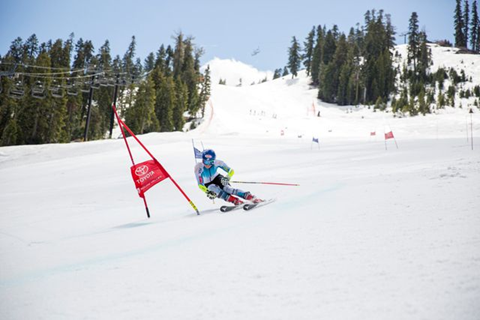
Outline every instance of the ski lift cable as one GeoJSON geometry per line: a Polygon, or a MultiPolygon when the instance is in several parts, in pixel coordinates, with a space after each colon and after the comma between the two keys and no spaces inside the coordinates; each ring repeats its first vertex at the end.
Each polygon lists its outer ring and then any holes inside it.
{"type": "MultiPolygon", "coordinates": [[[[16,64],[0,62],[0,64],[7,65],[12,65],[16,68],[19,66],[30,68],[46,69],[51,70],[65,70],[62,72],[38,73],[39,72],[14,72],[16,71],[8,72],[9,71],[3,72],[7,75],[15,75],[36,76],[40,76],[44,77],[60,75],[69,75],[82,72],[87,72],[88,67],[77,69],[70,70],[67,68],[60,68],[39,66],[24,64],[16,64]]],[[[93,74],[85,75],[84,77],[96,76],[101,74],[112,73],[120,75],[132,74],[128,72],[116,72],[112,69],[107,69],[99,68],[100,72],[97,72],[93,74]]],[[[137,78],[143,78],[149,75],[153,70],[149,70],[151,71],[144,73],[137,76],[137,78]]]]}
{"type": "Polygon", "coordinates": [[[105,75],[104,74],[103,72],[85,75],[73,76],[63,75],[65,76],[52,76],[51,74],[31,73],[26,73],[18,72],[14,74],[17,75],[28,77],[33,77],[47,79],[64,79],[83,78],[89,78],[93,76],[105,75]]]}
{"type": "MultiPolygon", "coordinates": [[[[58,70],[68,70],[71,68],[67,67],[48,67],[32,65],[26,64],[16,63],[0,62],[0,65],[9,65],[26,67],[31,68],[43,69],[58,70]]],[[[81,70],[83,70],[82,68],[81,70]]]]}
{"type": "Polygon", "coordinates": [[[15,68],[21,67],[30,68],[40,69],[51,70],[63,70],[63,72],[57,72],[57,74],[71,73],[84,72],[86,68],[71,69],[68,67],[60,67],[62,68],[55,67],[51,67],[39,66],[24,64],[19,63],[15,64],[11,63],[0,62],[0,65],[8,65],[15,66],[15,68]]]}
{"type": "MultiPolygon", "coordinates": [[[[27,73],[33,75],[37,74],[42,75],[49,75],[68,74],[84,72],[88,69],[88,66],[81,68],[75,69],[71,69],[68,67],[56,68],[58,67],[48,67],[31,65],[18,63],[10,63],[0,62],[0,65],[8,65],[15,66],[15,68],[19,67],[33,68],[51,70],[63,70],[63,72],[44,73],[32,72],[21,72],[26,74],[27,73]]],[[[114,70],[110,68],[106,68],[100,67],[101,68],[97,68],[103,72],[114,72],[114,70]]],[[[17,72],[10,72],[13,73],[19,73],[17,72]]],[[[122,72],[125,73],[127,72],[122,72]]]]}
{"type": "MultiPolygon", "coordinates": [[[[72,77],[71,73],[66,72],[62,73],[40,73],[18,72],[13,72],[8,74],[13,75],[20,75],[25,76],[32,77],[53,78],[51,79],[57,78],[61,79],[62,78],[88,78],[94,76],[104,75],[108,73],[110,73],[105,71],[101,71],[99,72],[82,75],[73,75],[72,77]],[[56,76],[59,75],[61,76],[56,76]]],[[[113,75],[127,75],[130,73],[124,72],[118,72],[113,75]]],[[[83,72],[86,70],[80,70],[83,72]]]]}
{"type": "MultiPolygon", "coordinates": [[[[51,74],[29,73],[18,72],[13,75],[19,76],[30,77],[40,78],[42,79],[61,80],[88,79],[92,77],[105,76],[106,74],[105,72],[101,72],[90,74],[85,75],[63,76],[51,76],[51,74]]],[[[109,77],[104,77],[107,78],[115,79],[116,76],[124,76],[129,78],[144,79],[153,71],[149,71],[149,72],[141,74],[137,76],[124,72],[117,73],[109,77]]]]}
{"type": "Polygon", "coordinates": [[[15,74],[27,75],[34,76],[38,76],[45,75],[43,76],[53,75],[51,76],[60,75],[66,75],[74,73],[85,72],[84,68],[83,70],[79,70],[70,72],[70,71],[63,72],[45,73],[39,73],[21,72],[15,72],[15,74]]]}
{"type": "MultiPolygon", "coordinates": [[[[67,81],[65,82],[78,81],[84,81],[93,77],[97,77],[96,81],[101,82],[106,79],[112,81],[111,85],[114,86],[117,82],[117,80],[121,77],[125,79],[131,78],[133,83],[146,78],[153,70],[146,72],[139,75],[134,75],[124,72],[115,73],[115,74],[109,77],[105,77],[105,72],[101,72],[90,74],[85,75],[61,76],[51,76],[50,74],[42,73],[32,73],[18,72],[5,75],[1,76],[20,77],[24,78],[29,77],[45,81],[50,80],[56,82],[67,81]]],[[[118,84],[126,84],[121,81],[118,84]]],[[[25,82],[22,79],[21,82],[25,82]]]]}

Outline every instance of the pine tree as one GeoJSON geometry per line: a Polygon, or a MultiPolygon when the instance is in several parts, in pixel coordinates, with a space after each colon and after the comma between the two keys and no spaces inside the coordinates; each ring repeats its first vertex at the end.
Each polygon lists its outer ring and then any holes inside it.
{"type": "Polygon", "coordinates": [[[338,105],[346,105],[351,104],[350,95],[351,93],[349,89],[351,72],[352,72],[352,67],[350,63],[346,63],[342,65],[339,76],[338,87],[336,99],[338,105]]]}
{"type": "MultiPolygon", "coordinates": [[[[184,68],[184,61],[186,57],[185,48],[186,43],[184,39],[184,36],[182,32],[179,32],[176,37],[175,40],[176,40],[174,53],[173,64],[173,74],[175,78],[180,77],[181,74],[184,68]]],[[[193,69],[193,64],[192,67],[193,69]]]]}
{"type": "Polygon", "coordinates": [[[33,64],[33,63],[36,58],[36,57],[39,52],[38,37],[34,34],[33,33],[26,41],[24,45],[23,52],[22,62],[25,64],[33,64]]]}
{"type": "MultiPolygon", "coordinates": [[[[52,128],[53,134],[50,130],[50,125],[52,125],[49,120],[52,116],[52,103],[54,103],[54,99],[49,93],[45,99],[35,99],[28,95],[23,98],[18,113],[17,123],[22,129],[24,137],[24,142],[28,144],[35,144],[52,142],[49,138],[57,133],[57,127],[52,128]]],[[[39,54],[37,58],[33,63],[35,65],[43,68],[38,69],[36,73],[40,74],[49,73],[51,62],[48,53],[44,51],[39,54]]],[[[44,83],[47,88],[51,88],[51,80],[47,78],[44,83]]]]}
{"type": "Polygon", "coordinates": [[[311,74],[311,70],[313,54],[314,50],[315,30],[315,27],[313,27],[304,43],[305,54],[304,57],[304,62],[303,62],[306,69],[307,75],[307,76],[311,74]]]}
{"type": "MultiPolygon", "coordinates": [[[[21,100],[11,98],[8,94],[9,88],[14,85],[14,80],[7,77],[0,77],[1,85],[3,89],[0,93],[0,145],[16,145],[25,144],[23,132],[17,121],[21,100]]],[[[7,72],[11,68],[9,64],[14,64],[21,61],[23,42],[20,38],[16,38],[12,43],[10,50],[0,62],[7,63],[4,65],[0,64],[0,70],[7,72]]]]}
{"type": "Polygon", "coordinates": [[[319,76],[319,83],[318,98],[331,103],[335,102],[335,97],[337,93],[338,87],[338,78],[336,78],[336,72],[335,67],[336,69],[334,62],[326,66],[322,63],[319,76]]]}
{"type": "Polygon", "coordinates": [[[395,34],[396,34],[395,29],[391,22],[391,16],[390,14],[386,14],[386,24],[385,28],[386,32],[386,42],[387,40],[386,46],[389,47],[393,48],[395,45],[395,39],[396,41],[395,34]]]}
{"type": "Polygon", "coordinates": [[[186,84],[181,80],[177,80],[175,83],[176,98],[175,103],[172,114],[173,126],[175,131],[183,131],[183,127],[185,123],[185,120],[183,114],[187,110],[188,104],[188,88],[186,84]]]}
{"type": "Polygon", "coordinates": [[[193,47],[192,38],[186,38],[183,49],[184,51],[183,55],[184,59],[183,64],[181,70],[181,78],[187,86],[188,92],[188,101],[187,110],[192,114],[196,114],[201,107],[200,102],[199,96],[198,81],[200,77],[199,73],[195,69],[194,49],[193,47]]]}
{"type": "Polygon", "coordinates": [[[0,141],[0,145],[6,146],[23,144],[22,128],[18,125],[16,120],[17,119],[13,118],[8,123],[2,133],[0,141]]]}
{"type": "Polygon", "coordinates": [[[170,45],[168,45],[166,49],[165,66],[165,71],[164,71],[166,75],[170,75],[172,74],[174,57],[174,51],[170,45]]]}
{"type": "Polygon", "coordinates": [[[408,57],[408,63],[413,62],[413,68],[416,73],[417,67],[417,63],[419,56],[419,48],[420,44],[419,35],[418,16],[416,12],[412,12],[409,22],[408,57]]]}
{"type": "Polygon", "coordinates": [[[89,67],[92,62],[91,60],[92,60],[94,56],[94,46],[92,42],[93,41],[88,40],[84,42],[83,51],[84,51],[85,65],[89,67]]]}
{"type": "Polygon", "coordinates": [[[464,24],[461,5],[461,0],[456,0],[456,6],[454,14],[455,42],[455,46],[458,47],[465,47],[466,43],[465,42],[464,28],[464,24]]]}
{"type": "Polygon", "coordinates": [[[420,45],[418,49],[418,75],[422,81],[426,82],[427,80],[428,82],[427,72],[432,62],[431,61],[431,50],[428,48],[427,43],[427,36],[425,31],[421,31],[423,32],[420,32],[419,37],[420,45]]]}
{"type": "Polygon", "coordinates": [[[155,66],[155,57],[153,53],[150,53],[147,57],[144,62],[144,68],[145,72],[149,72],[153,70],[155,66]]]}
{"type": "Polygon", "coordinates": [[[446,93],[448,98],[447,104],[448,103],[449,103],[451,107],[455,107],[456,88],[454,85],[450,85],[452,86],[449,86],[446,93]]]}
{"type": "Polygon", "coordinates": [[[18,37],[11,43],[10,49],[6,56],[6,58],[11,58],[13,59],[12,63],[20,63],[22,62],[23,48],[23,42],[22,38],[18,37]]]}
{"type": "Polygon", "coordinates": [[[73,69],[83,69],[85,66],[85,60],[84,53],[85,55],[84,48],[84,42],[82,38],[80,38],[75,45],[75,55],[73,65],[73,69]]]}
{"type": "Polygon", "coordinates": [[[324,37],[324,33],[322,27],[319,25],[317,28],[317,36],[315,45],[313,50],[313,54],[311,64],[311,73],[312,81],[314,85],[318,85],[319,83],[319,78],[320,66],[323,58],[322,51],[323,53],[324,37]]]}
{"type": "Polygon", "coordinates": [[[123,68],[124,72],[128,73],[132,73],[134,70],[134,60],[136,49],[136,40],[135,36],[132,36],[131,41],[127,50],[124,55],[123,60],[123,68]]]}
{"type": "Polygon", "coordinates": [[[323,51],[322,60],[323,64],[328,65],[333,58],[334,55],[336,50],[336,41],[333,33],[330,29],[326,34],[325,38],[325,42],[323,47],[323,51]]]}
{"type": "Polygon", "coordinates": [[[274,80],[281,77],[282,70],[280,67],[279,69],[275,69],[273,77],[273,81],[274,80]]]}
{"type": "MultiPolygon", "coordinates": [[[[48,143],[57,142],[55,143],[64,142],[70,142],[70,136],[66,130],[67,112],[67,103],[68,99],[64,89],[59,90],[61,91],[56,90],[56,96],[50,104],[48,130],[45,139],[48,143]]],[[[53,44],[49,53],[51,66],[53,68],[64,68],[64,70],[69,70],[70,61],[69,50],[66,46],[70,46],[68,42],[64,43],[61,39],[57,39],[53,44]]],[[[57,79],[59,85],[63,88],[67,86],[66,79],[62,79],[57,79]]]]}
{"type": "Polygon", "coordinates": [[[176,102],[176,94],[174,81],[172,76],[161,76],[160,79],[159,87],[156,91],[155,112],[160,125],[160,132],[169,132],[173,131],[174,127],[173,118],[173,112],[176,102]]]}
{"type": "Polygon", "coordinates": [[[289,59],[288,66],[291,72],[292,76],[292,78],[296,77],[300,67],[301,57],[300,51],[301,49],[299,44],[295,36],[292,39],[292,45],[289,49],[289,59]]]}
{"type": "MultiPolygon", "coordinates": [[[[203,55],[205,52],[206,51],[202,48],[195,48],[195,53],[194,64],[194,68],[198,75],[200,75],[201,62],[200,60],[203,55]]],[[[193,37],[192,40],[193,42],[193,37]]]]}
{"type": "MultiPolygon", "coordinates": [[[[69,94],[67,102],[67,107],[66,130],[71,140],[76,140],[83,137],[83,120],[84,108],[87,97],[87,93],[78,93],[76,96],[70,95],[69,94]]],[[[81,38],[75,43],[75,54],[72,68],[76,70],[84,69],[86,65],[85,50],[85,45],[83,39],[81,38]]],[[[87,78],[81,78],[77,81],[69,85],[76,85],[78,91],[82,87],[86,79],[87,78]]],[[[72,51],[73,49],[73,35],[71,35],[72,51]]],[[[76,73],[77,76],[84,76],[80,73],[76,73]]]]}
{"type": "Polygon", "coordinates": [[[167,53],[166,55],[166,50],[163,43],[157,52],[155,63],[155,67],[159,67],[161,71],[162,72],[164,73],[165,72],[167,67],[166,64],[166,59],[167,53]]]}
{"type": "Polygon", "coordinates": [[[477,1],[475,0],[472,5],[472,17],[470,27],[470,41],[471,47],[474,52],[480,52],[480,45],[479,33],[480,23],[477,8],[477,1]]]}
{"type": "Polygon", "coordinates": [[[106,86],[108,81],[113,81],[114,74],[111,73],[112,67],[112,59],[110,51],[110,43],[107,39],[104,44],[100,48],[96,57],[97,69],[105,72],[104,76],[97,79],[102,84],[99,88],[94,90],[94,98],[96,101],[97,108],[93,122],[97,125],[92,127],[96,130],[90,135],[91,139],[99,139],[103,138],[110,128],[110,121],[112,114],[112,108],[111,106],[114,89],[110,86],[106,86]]]}
{"type": "Polygon", "coordinates": [[[425,115],[427,112],[429,113],[425,99],[425,92],[424,88],[422,88],[419,93],[418,98],[419,112],[423,114],[421,115],[425,115]]]}
{"type": "Polygon", "coordinates": [[[125,72],[131,78],[126,79],[128,85],[121,90],[120,95],[121,99],[119,99],[120,104],[119,108],[122,112],[124,108],[126,108],[133,106],[135,99],[135,85],[132,80],[136,80],[130,76],[135,75],[135,61],[134,63],[136,48],[136,40],[135,36],[132,36],[132,39],[127,50],[124,55],[122,61],[123,72],[125,72]]]}
{"type": "Polygon", "coordinates": [[[135,79],[138,79],[139,77],[143,72],[144,71],[143,68],[142,62],[140,58],[137,58],[135,62],[134,69],[133,73],[132,73],[135,77],[135,79]]]}
{"type": "Polygon", "coordinates": [[[204,117],[205,109],[206,104],[210,97],[211,91],[211,78],[210,73],[211,75],[210,67],[208,64],[204,74],[203,81],[201,84],[200,99],[201,117],[203,118],[204,117]]]}
{"type": "Polygon", "coordinates": [[[468,0],[465,0],[464,9],[463,23],[464,31],[463,29],[465,47],[469,46],[468,45],[469,29],[469,21],[470,23],[469,14],[469,5],[468,0]]]}
{"type": "Polygon", "coordinates": [[[379,11],[378,16],[375,10],[371,10],[371,14],[366,13],[368,23],[365,27],[366,32],[362,40],[363,44],[362,52],[364,59],[361,76],[364,87],[364,103],[375,103],[380,95],[385,103],[388,101],[390,93],[394,92],[395,88],[394,81],[394,76],[395,72],[393,68],[391,53],[391,30],[387,29],[388,24],[384,20],[383,11],[379,11]]]}
{"type": "Polygon", "coordinates": [[[125,113],[125,122],[133,132],[141,134],[159,130],[159,123],[155,113],[155,105],[156,93],[152,76],[148,76],[140,85],[138,88],[138,96],[133,106],[127,109],[125,113]]]}
{"type": "Polygon", "coordinates": [[[441,92],[439,92],[437,99],[437,108],[441,108],[440,109],[444,108],[445,104],[445,97],[443,93],[441,92]]]}
{"type": "Polygon", "coordinates": [[[289,75],[289,72],[287,67],[286,66],[283,68],[282,77],[289,75]]]}
{"type": "MultiPolygon", "coordinates": [[[[335,46],[336,50],[331,62],[325,67],[325,74],[323,74],[323,67],[321,71],[323,81],[320,82],[319,90],[322,91],[321,95],[326,102],[338,102],[338,98],[340,97],[340,104],[346,104],[346,93],[348,85],[348,80],[350,76],[351,67],[348,63],[348,49],[345,35],[342,33],[339,37],[338,42],[335,46]],[[341,74],[343,71],[343,77],[340,79],[341,74]],[[342,83],[339,83],[341,79],[342,83]]],[[[329,33],[333,35],[333,31],[329,33]]]]}
{"type": "MultiPolygon", "coordinates": [[[[15,113],[16,104],[10,102],[9,97],[7,93],[13,81],[6,77],[0,77],[0,88],[3,90],[0,90],[0,145],[4,145],[17,144],[17,138],[16,129],[11,132],[16,134],[10,139],[8,136],[6,142],[2,142],[3,140],[2,136],[6,128],[14,119],[16,112],[15,113]]],[[[0,59],[0,71],[7,72],[7,67],[11,67],[7,63],[13,64],[14,60],[12,56],[9,56],[9,51],[4,58],[0,59]]]]}

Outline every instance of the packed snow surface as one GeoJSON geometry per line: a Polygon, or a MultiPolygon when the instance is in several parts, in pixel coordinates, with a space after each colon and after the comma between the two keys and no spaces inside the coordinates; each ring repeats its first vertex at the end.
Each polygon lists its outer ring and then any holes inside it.
{"type": "MultiPolygon", "coordinates": [[[[366,319],[480,319],[480,120],[477,110],[471,116],[466,108],[447,108],[432,115],[398,118],[363,107],[338,107],[315,100],[317,90],[310,88],[308,79],[303,72],[298,78],[287,77],[251,86],[215,86],[202,125],[187,133],[147,134],[139,137],[202,212],[197,215],[171,181],[165,180],[146,193],[152,218],[147,219],[142,201],[136,193],[129,169],[131,164],[123,140],[0,148],[0,319],[366,319]],[[193,173],[192,138],[198,148],[211,148],[235,170],[234,180],[301,184],[297,187],[234,183],[235,187],[250,191],[260,197],[277,199],[275,203],[250,211],[219,212],[222,200],[211,201],[198,189],[193,173]],[[383,140],[384,132],[393,131],[395,139],[383,140]]],[[[133,139],[129,138],[137,162],[149,159],[133,139]]]]}

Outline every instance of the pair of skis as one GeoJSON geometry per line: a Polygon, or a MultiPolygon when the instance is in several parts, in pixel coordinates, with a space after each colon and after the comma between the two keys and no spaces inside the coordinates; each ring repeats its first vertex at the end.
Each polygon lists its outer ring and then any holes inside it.
{"type": "Polygon", "coordinates": [[[228,212],[242,208],[246,211],[263,206],[264,206],[271,203],[275,201],[277,199],[270,199],[266,200],[254,203],[249,203],[237,205],[230,206],[226,205],[220,207],[220,211],[224,212],[228,212]]]}

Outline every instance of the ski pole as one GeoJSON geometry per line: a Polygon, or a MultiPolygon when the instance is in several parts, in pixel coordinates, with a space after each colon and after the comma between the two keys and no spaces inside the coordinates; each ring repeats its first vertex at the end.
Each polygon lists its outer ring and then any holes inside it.
{"type": "Polygon", "coordinates": [[[283,183],[267,182],[255,182],[237,181],[231,181],[229,182],[236,183],[253,184],[260,184],[273,185],[290,186],[301,186],[298,184],[283,183]]]}

